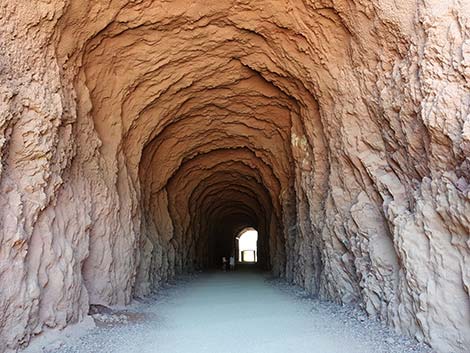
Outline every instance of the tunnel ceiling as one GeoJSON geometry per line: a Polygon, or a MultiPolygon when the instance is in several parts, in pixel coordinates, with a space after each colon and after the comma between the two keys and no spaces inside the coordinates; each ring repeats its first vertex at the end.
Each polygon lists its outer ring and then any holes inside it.
{"type": "MultiPolygon", "coordinates": [[[[295,159],[312,148],[304,135],[303,110],[320,118],[315,97],[292,72],[296,68],[287,66],[284,58],[292,47],[282,48],[293,33],[281,31],[280,24],[266,22],[260,33],[257,28],[263,19],[255,17],[250,27],[239,19],[220,16],[224,8],[216,8],[210,18],[180,22],[161,23],[158,19],[158,7],[132,25],[116,20],[97,35],[84,42],[80,60],[83,64],[80,69],[89,90],[91,110],[95,129],[103,144],[100,148],[104,158],[114,160],[119,153],[138,191],[144,233],[165,233],[158,228],[172,229],[168,241],[174,254],[168,258],[170,275],[193,269],[218,265],[221,257],[234,252],[234,239],[240,227],[255,226],[260,232],[259,263],[279,274],[285,273],[286,259],[285,250],[287,233],[295,227],[295,159]],[[300,144],[301,151],[294,155],[293,144],[300,144]],[[162,215],[162,199],[166,209],[162,215]],[[169,49],[161,51],[161,44],[169,49]]],[[[148,269],[149,264],[140,263],[144,277],[162,276],[161,269],[148,269]]],[[[63,33],[59,40],[58,51],[66,50],[67,33],[63,33]]],[[[345,32],[339,22],[337,33],[343,37],[345,32]]],[[[159,281],[150,278],[149,283],[159,285],[159,281]]],[[[338,47],[331,48],[337,56],[338,47]]],[[[318,69],[325,72],[319,61],[318,69]]]]}
{"type": "Polygon", "coordinates": [[[470,126],[468,120],[470,5],[466,2],[369,0],[206,1],[36,0],[32,3],[5,2],[0,14],[4,20],[0,68],[0,224],[0,283],[9,283],[8,291],[0,291],[0,348],[17,349],[48,328],[62,328],[84,319],[90,304],[122,305],[153,292],[177,275],[217,265],[220,257],[233,250],[234,238],[246,226],[258,229],[259,265],[322,298],[356,304],[393,327],[443,351],[463,352],[470,344],[470,312],[461,310],[469,303],[470,126]]]}

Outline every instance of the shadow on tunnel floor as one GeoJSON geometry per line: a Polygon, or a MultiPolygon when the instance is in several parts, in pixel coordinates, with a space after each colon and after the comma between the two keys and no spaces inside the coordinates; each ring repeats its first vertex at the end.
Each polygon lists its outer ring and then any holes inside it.
{"type": "Polygon", "coordinates": [[[237,263],[234,270],[227,270],[225,271],[221,268],[212,268],[202,272],[209,272],[228,273],[226,274],[233,273],[256,273],[258,274],[263,273],[267,273],[270,271],[267,269],[263,268],[260,264],[254,263],[237,263]]]}

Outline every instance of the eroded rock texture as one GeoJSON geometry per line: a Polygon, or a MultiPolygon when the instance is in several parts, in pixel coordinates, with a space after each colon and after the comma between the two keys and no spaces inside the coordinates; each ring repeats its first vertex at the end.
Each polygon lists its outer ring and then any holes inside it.
{"type": "Polygon", "coordinates": [[[0,118],[0,350],[21,347],[47,328],[61,328],[82,320],[91,304],[127,304],[133,297],[146,295],[176,274],[213,265],[230,249],[234,236],[244,227],[254,227],[260,231],[259,260],[263,266],[325,298],[343,302],[355,302],[400,331],[432,345],[438,352],[468,352],[470,345],[470,1],[315,0],[254,1],[147,1],[101,0],[1,1],[0,118]]]}

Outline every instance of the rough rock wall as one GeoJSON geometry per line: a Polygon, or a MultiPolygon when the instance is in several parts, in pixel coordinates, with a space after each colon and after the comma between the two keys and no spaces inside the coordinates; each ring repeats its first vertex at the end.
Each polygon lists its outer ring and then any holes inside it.
{"type": "Polygon", "coordinates": [[[441,352],[466,352],[470,346],[470,185],[470,4],[465,1],[393,1],[389,0],[130,2],[122,0],[84,2],[69,0],[22,4],[4,0],[1,7],[2,29],[0,72],[0,231],[0,313],[0,347],[14,349],[48,328],[60,328],[78,321],[87,313],[89,303],[126,304],[132,297],[145,295],[176,274],[216,263],[221,239],[228,239],[248,225],[260,231],[260,261],[273,272],[309,289],[312,294],[343,302],[356,302],[400,331],[417,337],[441,352]]]}

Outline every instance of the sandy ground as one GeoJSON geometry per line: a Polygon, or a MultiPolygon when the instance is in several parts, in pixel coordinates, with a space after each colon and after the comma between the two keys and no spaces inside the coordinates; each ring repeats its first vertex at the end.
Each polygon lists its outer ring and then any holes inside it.
{"type": "Polygon", "coordinates": [[[126,311],[93,315],[98,326],[79,338],[62,338],[42,349],[41,352],[68,353],[110,352],[123,353],[178,352],[239,353],[243,352],[266,353],[308,352],[313,353],[377,353],[432,352],[427,348],[392,333],[378,322],[368,319],[359,310],[309,298],[299,289],[268,278],[260,273],[243,271],[231,273],[214,273],[204,274],[171,286],[152,298],[134,305],[126,311]]]}

